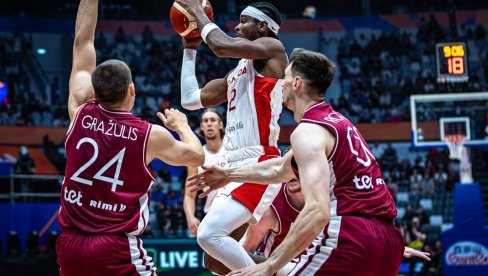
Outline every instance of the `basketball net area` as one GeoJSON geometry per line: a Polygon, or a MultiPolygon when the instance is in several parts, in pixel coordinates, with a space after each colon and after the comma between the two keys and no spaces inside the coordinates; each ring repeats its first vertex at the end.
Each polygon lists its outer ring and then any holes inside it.
{"type": "Polygon", "coordinates": [[[466,93],[414,95],[410,97],[411,118],[412,127],[411,131],[412,143],[412,147],[416,149],[424,149],[446,147],[449,149],[449,159],[459,161],[460,179],[460,183],[466,184],[475,182],[472,175],[472,166],[470,160],[471,150],[477,150],[476,147],[488,147],[488,92],[466,93]]]}
{"type": "Polygon", "coordinates": [[[463,145],[466,138],[466,135],[457,135],[445,135],[444,140],[449,150],[449,158],[452,160],[456,160],[460,161],[460,183],[465,184],[474,182],[472,175],[472,168],[469,156],[469,149],[463,145]]]}

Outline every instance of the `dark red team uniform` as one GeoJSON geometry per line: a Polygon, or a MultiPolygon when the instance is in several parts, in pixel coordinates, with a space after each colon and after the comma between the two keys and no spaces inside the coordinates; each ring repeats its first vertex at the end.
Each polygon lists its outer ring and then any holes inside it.
{"type": "MultiPolygon", "coordinates": [[[[373,276],[388,275],[397,275],[402,258],[404,249],[403,239],[399,230],[393,225],[393,221],[397,214],[397,210],[393,199],[389,193],[382,177],[381,171],[366,142],[354,125],[341,114],[333,110],[331,106],[325,103],[318,103],[307,109],[300,123],[311,123],[323,126],[337,139],[332,153],[328,156],[330,172],[330,222],[316,238],[305,254],[301,256],[299,262],[289,275],[369,275],[373,276]]],[[[296,167],[296,163],[292,159],[292,165],[296,167]]],[[[295,172],[299,178],[299,172],[295,172]]]]}
{"type": "Polygon", "coordinates": [[[277,232],[272,230],[267,233],[259,250],[260,254],[265,257],[269,257],[271,254],[282,242],[284,240],[297,216],[298,216],[300,211],[294,208],[290,203],[286,192],[287,186],[286,184],[282,184],[281,188],[270,207],[276,216],[278,220],[279,228],[277,232]]]}
{"type": "Polygon", "coordinates": [[[68,131],[65,145],[67,154],[65,177],[61,192],[61,207],[58,221],[63,231],[57,241],[56,249],[62,275],[155,275],[152,259],[142,247],[142,242],[138,237],[144,230],[147,224],[149,215],[149,191],[154,179],[145,161],[147,143],[151,128],[150,124],[136,117],[129,112],[108,111],[95,102],[88,102],[80,108],[68,131]]]}

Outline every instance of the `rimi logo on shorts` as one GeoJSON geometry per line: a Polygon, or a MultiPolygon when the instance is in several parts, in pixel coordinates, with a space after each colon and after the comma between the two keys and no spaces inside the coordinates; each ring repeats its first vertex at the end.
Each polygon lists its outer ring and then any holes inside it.
{"type": "Polygon", "coordinates": [[[123,212],[126,208],[127,206],[123,204],[110,204],[100,201],[90,200],[90,202],[89,206],[104,210],[117,212],[123,212]]]}

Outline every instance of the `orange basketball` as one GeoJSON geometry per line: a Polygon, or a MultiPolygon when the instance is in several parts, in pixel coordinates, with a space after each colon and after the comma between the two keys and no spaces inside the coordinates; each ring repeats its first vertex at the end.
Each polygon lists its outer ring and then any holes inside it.
{"type": "MultiPolygon", "coordinates": [[[[175,2],[174,3],[170,11],[170,18],[171,24],[173,28],[177,33],[186,38],[196,38],[201,36],[200,31],[197,26],[197,23],[194,17],[189,14],[182,6],[175,2]]],[[[211,5],[208,0],[200,0],[207,16],[213,22],[213,10],[211,5]]]]}

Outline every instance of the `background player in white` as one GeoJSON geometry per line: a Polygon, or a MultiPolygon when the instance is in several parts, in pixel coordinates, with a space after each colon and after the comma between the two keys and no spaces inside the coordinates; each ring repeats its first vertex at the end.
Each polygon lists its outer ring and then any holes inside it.
{"type": "MultiPolygon", "coordinates": [[[[277,123],[282,107],[282,99],[281,78],[288,62],[283,44],[276,38],[281,22],[280,14],[274,6],[265,2],[252,3],[241,12],[239,24],[235,28],[237,38],[229,37],[207,18],[198,0],[176,0],[179,4],[195,18],[204,40],[215,54],[220,57],[242,58],[237,67],[224,78],[210,81],[200,90],[195,74],[196,49],[201,41],[183,40],[185,48],[184,52],[181,77],[182,107],[192,110],[228,102],[226,134],[224,139],[225,157],[231,167],[263,161],[280,155],[277,145],[279,127],[277,123]]],[[[236,183],[240,187],[223,190],[224,195],[216,198],[210,211],[200,224],[197,236],[198,243],[208,254],[224,263],[228,268],[235,269],[254,264],[245,250],[228,234],[248,222],[255,223],[272,201],[280,187],[265,187],[257,184],[245,183],[236,183]]]]}
{"type": "MultiPolygon", "coordinates": [[[[201,114],[200,121],[200,127],[197,132],[199,134],[204,137],[206,142],[203,148],[205,155],[205,161],[204,165],[212,165],[225,166],[225,160],[223,157],[224,150],[222,140],[224,136],[224,127],[222,115],[215,108],[208,108],[201,114]]],[[[196,192],[193,192],[185,188],[184,200],[183,201],[183,206],[188,226],[188,228],[193,236],[196,236],[198,227],[201,221],[195,216],[195,206],[196,192]]],[[[208,213],[212,202],[217,192],[215,191],[207,196],[203,212],[208,213]]],[[[187,178],[203,171],[202,167],[187,167],[187,178]]]]}
{"type": "Polygon", "coordinates": [[[121,60],[108,60],[96,66],[96,53],[94,43],[98,12],[98,0],[82,0],[78,8],[73,49],[73,62],[69,85],[68,111],[71,123],[66,138],[66,169],[62,187],[59,221],[62,231],[56,242],[57,261],[60,266],[60,275],[154,275],[156,270],[151,259],[144,249],[139,236],[145,229],[149,214],[148,206],[149,190],[155,179],[149,168],[150,161],[157,158],[174,165],[199,166],[204,162],[203,150],[199,141],[190,128],[185,115],[175,109],[167,110],[157,115],[167,127],[177,132],[182,141],[177,141],[164,127],[146,122],[130,113],[134,105],[136,94],[129,67],[121,60]]]}

